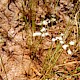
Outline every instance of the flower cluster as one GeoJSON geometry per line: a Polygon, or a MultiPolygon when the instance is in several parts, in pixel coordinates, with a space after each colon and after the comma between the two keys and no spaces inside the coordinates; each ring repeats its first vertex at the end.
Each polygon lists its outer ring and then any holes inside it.
{"type": "Polygon", "coordinates": [[[74,41],[70,41],[68,44],[64,44],[62,47],[65,51],[66,49],[68,54],[73,54],[73,53],[69,47],[75,45],[75,42],[74,41]]]}
{"type": "MultiPolygon", "coordinates": [[[[63,49],[67,51],[68,54],[72,54],[73,53],[69,47],[75,45],[75,42],[73,41],[71,41],[67,44],[65,44],[65,41],[63,39],[64,34],[62,33],[61,32],[60,36],[58,36],[54,38],[52,38],[52,42],[54,42],[58,40],[62,46],[63,49]]],[[[46,28],[44,27],[38,32],[33,33],[33,37],[39,36],[44,37],[49,36],[49,33],[48,33],[46,28]]]]}
{"type": "Polygon", "coordinates": [[[33,34],[34,37],[39,36],[44,37],[49,36],[49,33],[48,33],[46,28],[44,26],[41,30],[34,33],[33,34]]]}
{"type": "Polygon", "coordinates": [[[51,15],[51,18],[49,20],[48,18],[44,20],[39,22],[40,23],[36,23],[36,25],[41,26],[42,25],[47,26],[48,24],[56,22],[56,18],[55,15],[51,15]]]}
{"type": "Polygon", "coordinates": [[[63,38],[64,34],[62,32],[61,35],[59,37],[53,38],[52,37],[52,42],[56,42],[54,41],[59,40],[61,45],[62,45],[62,48],[67,51],[68,54],[72,54],[73,53],[69,47],[75,45],[75,42],[74,41],[70,41],[68,44],[64,44],[65,42],[64,43],[63,38]]]}

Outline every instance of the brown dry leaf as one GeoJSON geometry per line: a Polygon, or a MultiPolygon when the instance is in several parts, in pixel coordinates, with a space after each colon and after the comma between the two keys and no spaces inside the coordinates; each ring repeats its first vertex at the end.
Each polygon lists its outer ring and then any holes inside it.
{"type": "Polygon", "coordinates": [[[42,44],[43,42],[42,47],[44,49],[49,49],[50,48],[52,44],[50,40],[48,39],[47,39],[43,40],[42,44]]]}
{"type": "Polygon", "coordinates": [[[27,74],[32,75],[28,73],[30,73],[30,68],[32,64],[29,56],[25,55],[23,61],[23,66],[24,70],[27,74]],[[25,58],[25,56],[26,56],[26,57],[25,58]]]}
{"type": "Polygon", "coordinates": [[[75,70],[75,65],[74,64],[70,64],[64,67],[66,68],[68,72],[71,72],[71,70],[75,70]]]}
{"type": "Polygon", "coordinates": [[[23,32],[19,33],[16,35],[15,34],[14,41],[16,41],[18,43],[19,43],[23,42],[22,33],[23,32]]]}

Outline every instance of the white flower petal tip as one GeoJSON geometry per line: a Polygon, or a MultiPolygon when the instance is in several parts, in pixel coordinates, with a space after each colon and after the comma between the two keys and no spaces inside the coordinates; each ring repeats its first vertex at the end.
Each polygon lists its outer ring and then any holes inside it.
{"type": "Polygon", "coordinates": [[[74,41],[70,41],[69,43],[70,45],[74,45],[76,43],[74,41]]]}
{"type": "Polygon", "coordinates": [[[44,37],[49,36],[49,33],[47,32],[45,33],[44,33],[40,36],[44,37]]]}
{"type": "Polygon", "coordinates": [[[59,35],[64,36],[64,34],[62,33],[59,35]]]}
{"type": "Polygon", "coordinates": [[[66,48],[70,46],[68,45],[66,45],[66,44],[61,47],[65,50],[68,49],[66,48]]]}
{"type": "Polygon", "coordinates": [[[34,38],[36,36],[41,36],[41,32],[37,32],[33,33],[34,38]]]}
{"type": "Polygon", "coordinates": [[[64,44],[64,41],[60,41],[60,44],[64,44]]]}
{"type": "Polygon", "coordinates": [[[62,40],[62,39],[61,35],[60,37],[56,37],[56,40],[62,40]]]}
{"type": "Polygon", "coordinates": [[[47,32],[44,34],[47,36],[49,36],[49,33],[47,32]]]}
{"type": "Polygon", "coordinates": [[[46,31],[46,28],[44,27],[39,31],[44,32],[46,31]]]}
{"type": "Polygon", "coordinates": [[[57,39],[56,38],[52,38],[52,42],[55,42],[57,39]]]}
{"type": "Polygon", "coordinates": [[[69,49],[68,48],[67,53],[71,55],[72,53],[73,52],[69,49]]]}
{"type": "Polygon", "coordinates": [[[48,25],[48,23],[45,19],[42,23],[44,25],[48,25]]]}
{"type": "Polygon", "coordinates": [[[48,19],[44,20],[48,23],[50,23],[50,20],[48,19]]]}

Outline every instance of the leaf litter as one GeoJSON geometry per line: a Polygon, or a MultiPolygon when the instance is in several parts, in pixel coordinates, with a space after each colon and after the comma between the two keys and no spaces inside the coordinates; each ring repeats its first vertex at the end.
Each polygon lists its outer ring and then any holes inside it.
{"type": "Polygon", "coordinates": [[[77,35],[78,34],[74,17],[76,13],[79,9],[80,1],[78,3],[78,0],[74,1],[76,0],[67,0],[66,1],[62,0],[58,0],[58,2],[55,1],[57,0],[50,0],[52,1],[46,0],[38,0],[33,2],[32,0],[23,0],[25,1],[17,0],[6,0],[2,1],[2,0],[0,2],[0,79],[3,80],[54,80],[62,79],[69,80],[79,80],[80,78],[79,65],[80,67],[80,54],[79,56],[80,50],[80,44],[79,40],[80,40],[77,35]],[[60,45],[61,46],[59,50],[55,53],[57,45],[60,45]],[[50,71],[52,72],[48,73],[49,65],[52,66],[50,71]],[[69,45],[68,46],[67,48],[62,47],[65,45],[69,45]],[[34,25],[35,27],[34,32],[33,29],[34,25]],[[37,35],[38,36],[33,36],[34,34],[37,35]],[[76,4],[78,4],[76,9],[76,4]],[[36,34],[35,33],[39,32],[40,33],[36,34]],[[53,66],[52,65],[54,64],[57,64],[53,66]],[[60,55],[59,57],[58,59],[58,55],[60,55]],[[49,36],[44,36],[47,35],[49,36]],[[54,57],[53,59],[51,58],[54,57]],[[75,44],[74,42],[75,40],[75,44]],[[76,76],[77,74],[77,78],[76,76]]]}

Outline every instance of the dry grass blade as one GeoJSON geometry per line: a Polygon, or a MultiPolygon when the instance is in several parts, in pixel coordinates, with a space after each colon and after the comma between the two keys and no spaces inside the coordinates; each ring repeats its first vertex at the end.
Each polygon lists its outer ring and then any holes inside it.
{"type": "Polygon", "coordinates": [[[8,80],[8,77],[4,66],[3,61],[1,56],[0,54],[0,59],[1,67],[5,74],[6,78],[6,80],[8,80]]]}
{"type": "Polygon", "coordinates": [[[73,61],[71,62],[70,62],[59,65],[54,66],[54,68],[59,67],[66,66],[67,65],[71,65],[76,63],[76,64],[80,63],[80,61],[73,61]]]}

